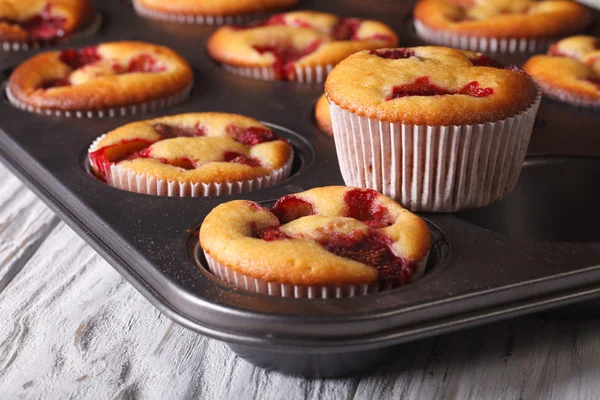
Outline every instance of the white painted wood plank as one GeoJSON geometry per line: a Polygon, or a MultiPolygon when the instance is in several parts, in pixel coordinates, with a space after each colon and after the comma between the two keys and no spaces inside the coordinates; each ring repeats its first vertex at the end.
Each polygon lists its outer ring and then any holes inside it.
{"type": "MultiPolygon", "coordinates": [[[[433,399],[466,398],[540,398],[547,399],[584,398],[595,399],[600,391],[597,378],[600,371],[600,321],[555,321],[532,317],[515,320],[404,345],[387,365],[360,376],[328,380],[311,380],[289,377],[255,368],[234,356],[224,344],[203,337],[176,325],[157,311],[63,223],[49,227],[40,246],[0,295],[0,398],[62,398],[112,399],[117,398],[169,399],[187,398],[227,399],[364,399],[397,398],[433,399]]],[[[18,236],[4,232],[27,232],[23,225],[37,227],[37,222],[20,215],[40,215],[48,222],[47,210],[1,168],[0,185],[10,184],[17,200],[4,193],[0,194],[0,219],[4,224],[1,239],[18,236]]]]}
{"type": "Polygon", "coordinates": [[[20,269],[44,239],[47,234],[59,221],[49,209],[40,201],[15,177],[1,164],[0,165],[0,207],[0,293],[20,269]]]}
{"type": "Polygon", "coordinates": [[[577,0],[581,3],[590,7],[600,10],[600,0],[577,0]]]}

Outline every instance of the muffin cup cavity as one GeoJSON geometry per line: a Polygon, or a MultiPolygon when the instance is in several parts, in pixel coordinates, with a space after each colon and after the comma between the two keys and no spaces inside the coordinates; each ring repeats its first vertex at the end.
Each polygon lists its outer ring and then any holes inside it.
{"type": "Polygon", "coordinates": [[[505,63],[514,63],[521,64],[534,54],[545,53],[552,43],[561,38],[551,37],[529,38],[495,38],[459,35],[454,34],[444,31],[431,29],[418,20],[414,20],[414,25],[418,36],[423,40],[431,44],[484,53],[505,63]]]}
{"type": "MultiPolygon", "coordinates": [[[[287,178],[291,172],[294,156],[293,152],[284,166],[274,170],[269,174],[258,178],[220,183],[211,182],[207,183],[200,182],[196,183],[165,180],[144,174],[138,173],[129,169],[113,164],[106,168],[106,184],[122,190],[144,194],[173,197],[208,197],[243,193],[273,186],[287,178]]],[[[107,135],[102,135],[93,142],[88,151],[90,153],[96,150],[100,141],[107,135]]]]}
{"type": "Polygon", "coordinates": [[[191,84],[180,92],[164,97],[140,103],[96,110],[63,110],[39,108],[33,106],[25,103],[13,96],[7,84],[6,95],[12,105],[22,110],[37,114],[62,118],[109,118],[143,114],[155,111],[161,109],[173,107],[181,103],[189,97],[193,84],[191,84]]]}
{"type": "MultiPolygon", "coordinates": [[[[326,65],[310,66],[295,66],[293,70],[294,74],[293,79],[289,79],[287,80],[303,83],[323,83],[328,75],[335,66],[331,64],[326,65]]],[[[259,80],[277,80],[275,69],[272,67],[239,67],[223,64],[223,68],[227,71],[236,75],[259,80]]]]}
{"type": "Polygon", "coordinates": [[[535,101],[522,113],[504,120],[471,125],[449,126],[422,126],[391,123],[357,115],[342,108],[330,101],[330,106],[335,142],[342,176],[347,185],[373,189],[393,198],[410,211],[450,212],[487,205],[500,199],[512,191],[518,179],[523,163],[541,98],[539,89],[535,101]]]}
{"type": "Polygon", "coordinates": [[[96,34],[100,29],[102,25],[103,21],[103,17],[101,12],[95,10],[93,18],[90,23],[78,30],[74,32],[70,35],[68,39],[74,40],[78,40],[90,37],[96,34]]]}
{"type": "MultiPolygon", "coordinates": [[[[375,282],[370,284],[313,286],[286,284],[274,282],[269,282],[243,274],[218,262],[205,252],[204,253],[208,268],[217,278],[234,286],[237,288],[265,295],[290,298],[323,299],[342,298],[366,295],[389,290],[399,287],[392,282],[375,282]]],[[[409,283],[419,279],[424,273],[427,262],[428,255],[426,255],[417,268],[409,283]]]]}

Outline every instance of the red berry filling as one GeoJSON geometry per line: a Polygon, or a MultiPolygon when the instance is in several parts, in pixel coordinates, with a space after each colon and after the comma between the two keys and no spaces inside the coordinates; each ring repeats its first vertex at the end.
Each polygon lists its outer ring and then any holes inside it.
{"type": "Polygon", "coordinates": [[[98,52],[97,46],[89,46],[78,50],[70,49],[61,52],[59,56],[60,61],[67,65],[74,70],[84,67],[85,65],[92,64],[101,60],[102,56],[98,52]]]}
{"type": "Polygon", "coordinates": [[[483,88],[479,87],[479,82],[473,81],[464,86],[457,94],[467,95],[473,97],[486,97],[494,93],[492,88],[483,88]]]}
{"type": "Polygon", "coordinates": [[[590,78],[586,78],[585,80],[595,85],[597,90],[599,90],[600,92],[600,77],[588,77],[590,78]]]}
{"type": "Polygon", "coordinates": [[[559,48],[558,43],[555,43],[551,45],[548,51],[548,55],[555,56],[563,57],[567,57],[567,54],[566,54],[559,50],[559,48]]]}
{"type": "Polygon", "coordinates": [[[252,167],[258,167],[262,165],[259,160],[247,156],[236,152],[229,151],[224,153],[224,161],[228,162],[241,164],[246,165],[252,167]]]}
{"type": "Polygon", "coordinates": [[[401,257],[397,257],[390,249],[389,239],[372,233],[368,238],[358,241],[341,237],[335,237],[329,241],[320,243],[326,250],[338,256],[353,260],[373,267],[378,271],[379,279],[387,281],[391,280],[396,281],[397,285],[405,284],[413,275],[416,268],[416,263],[407,261],[401,257]]]}
{"type": "MultiPolygon", "coordinates": [[[[418,263],[408,261],[401,257],[395,255],[391,249],[391,239],[374,231],[370,231],[367,235],[361,232],[347,234],[331,233],[317,242],[326,250],[338,256],[353,260],[370,266],[376,269],[381,281],[391,281],[395,285],[405,284],[414,274],[418,263]]],[[[375,190],[352,189],[344,195],[344,200],[348,207],[347,216],[360,220],[371,227],[376,229],[389,226],[393,223],[387,209],[375,201],[379,195],[375,190]]],[[[270,210],[279,220],[283,224],[315,213],[311,203],[292,195],[281,197],[270,210]]],[[[267,241],[281,240],[291,238],[277,227],[269,227],[261,229],[256,229],[255,223],[250,224],[252,236],[267,241]]]]}
{"type": "Polygon", "coordinates": [[[281,223],[287,223],[305,216],[313,215],[314,213],[313,205],[310,203],[293,195],[288,195],[281,198],[275,203],[271,209],[271,212],[278,218],[281,223]]]}
{"type": "Polygon", "coordinates": [[[277,44],[273,45],[252,46],[259,54],[272,53],[276,60],[273,64],[273,67],[277,75],[285,79],[292,79],[294,71],[293,63],[298,60],[316,51],[321,46],[321,41],[317,39],[303,49],[296,49],[282,46],[277,44]]]}
{"type": "Polygon", "coordinates": [[[110,165],[128,159],[133,155],[142,152],[148,148],[153,142],[141,139],[133,139],[131,140],[124,140],[116,144],[110,145],[102,148],[90,153],[89,156],[90,162],[95,165],[102,178],[106,178],[107,171],[110,165]]]}
{"type": "Polygon", "coordinates": [[[391,226],[393,222],[388,212],[387,208],[376,202],[376,200],[379,196],[379,193],[370,189],[364,190],[358,189],[354,189],[347,192],[344,196],[344,201],[348,207],[348,211],[347,216],[361,221],[371,227],[376,229],[391,226]]]}
{"type": "Polygon", "coordinates": [[[277,228],[273,227],[268,227],[257,231],[253,232],[253,237],[263,239],[261,240],[269,241],[282,240],[290,237],[284,233],[277,228]]]}
{"type": "Polygon", "coordinates": [[[122,73],[132,73],[136,72],[153,73],[162,72],[166,70],[166,66],[162,65],[158,65],[156,59],[151,55],[142,53],[131,59],[127,67],[122,73]]]}
{"type": "MultiPolygon", "coordinates": [[[[96,63],[102,59],[101,55],[98,52],[97,47],[93,46],[89,46],[78,50],[70,49],[62,51],[59,55],[59,60],[63,63],[69,66],[72,70],[76,70],[90,64],[96,63]]],[[[71,85],[71,84],[67,77],[44,82],[43,81],[40,87],[45,90],[46,89],[71,85]]]]}
{"type": "Polygon", "coordinates": [[[384,34],[375,34],[365,39],[377,41],[386,41],[390,42],[394,41],[394,38],[392,36],[384,34]]]}
{"type": "Polygon", "coordinates": [[[231,124],[226,127],[226,132],[232,136],[235,140],[245,145],[252,146],[263,143],[278,140],[280,140],[272,131],[266,128],[258,127],[253,127],[243,128],[233,124],[231,124]]]}
{"type": "Polygon", "coordinates": [[[192,128],[188,127],[184,127],[179,125],[173,125],[162,123],[158,123],[152,126],[164,139],[180,137],[197,137],[205,135],[205,128],[198,125],[192,128]]]}
{"type": "Polygon", "coordinates": [[[189,158],[185,157],[174,159],[169,160],[169,159],[153,157],[151,153],[151,147],[147,147],[140,150],[132,153],[127,157],[117,161],[115,163],[120,161],[129,160],[133,160],[143,158],[152,158],[157,160],[162,163],[187,170],[194,170],[197,166],[193,160],[189,158]]]}
{"type": "MultiPolygon", "coordinates": [[[[151,55],[142,53],[138,55],[130,60],[129,64],[125,67],[121,66],[116,60],[111,60],[113,73],[117,75],[121,74],[139,72],[151,73],[152,72],[162,72],[166,70],[166,66],[162,65],[158,65],[156,59],[151,55]]],[[[59,56],[60,61],[69,66],[73,71],[95,63],[102,60],[102,56],[98,53],[98,48],[94,46],[90,46],[79,50],[69,49],[61,52],[59,56]]],[[[46,89],[63,86],[70,86],[70,82],[67,77],[52,81],[43,82],[40,88],[46,89]]]]}
{"type": "Polygon", "coordinates": [[[292,20],[286,19],[284,14],[277,14],[264,21],[255,23],[250,25],[251,27],[264,26],[279,26],[277,25],[296,27],[309,28],[313,27],[307,22],[297,18],[292,20]]]}
{"type": "Polygon", "coordinates": [[[474,58],[470,58],[470,60],[473,66],[484,66],[498,68],[504,68],[504,65],[500,63],[496,60],[483,54],[479,54],[478,56],[474,58]]]}
{"type": "Polygon", "coordinates": [[[333,28],[331,33],[331,37],[335,40],[358,40],[357,33],[361,26],[363,21],[359,19],[349,18],[339,18],[336,24],[333,28]]]}
{"type": "Polygon", "coordinates": [[[415,55],[414,51],[410,49],[404,48],[399,48],[397,49],[371,50],[369,54],[378,56],[378,57],[397,60],[398,59],[406,59],[411,57],[415,55]]]}
{"type": "MultiPolygon", "coordinates": [[[[181,158],[170,160],[160,158],[158,160],[165,164],[180,168],[187,170],[192,170],[196,168],[196,165],[194,161],[186,157],[182,157],[184,158],[181,158]]],[[[137,157],[140,158],[149,158],[147,157],[137,157]]]]}
{"type": "Polygon", "coordinates": [[[27,31],[30,39],[49,40],[64,36],[64,27],[66,23],[66,18],[60,16],[52,15],[51,11],[52,7],[52,3],[47,3],[40,14],[35,15],[28,19],[20,22],[7,19],[0,19],[0,22],[4,22],[9,24],[16,25],[27,31]]]}
{"type": "Polygon", "coordinates": [[[406,84],[394,87],[390,96],[385,100],[390,100],[410,96],[426,96],[449,95],[459,94],[474,97],[486,97],[494,93],[492,88],[483,88],[479,87],[479,83],[475,81],[469,83],[458,91],[451,91],[440,87],[430,82],[429,77],[422,77],[417,79],[412,83],[406,84]]]}
{"type": "Polygon", "coordinates": [[[276,25],[286,25],[285,15],[281,14],[277,14],[272,16],[266,20],[262,22],[263,26],[276,25]]]}

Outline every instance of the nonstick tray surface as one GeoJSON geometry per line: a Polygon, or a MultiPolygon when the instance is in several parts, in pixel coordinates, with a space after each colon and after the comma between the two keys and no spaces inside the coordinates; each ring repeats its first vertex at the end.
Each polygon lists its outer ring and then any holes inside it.
{"type": "MultiPolygon", "coordinates": [[[[227,342],[237,353],[255,364],[305,376],[335,376],[366,368],[391,354],[390,348],[399,343],[499,319],[550,308],[600,295],[600,188],[600,120],[598,111],[579,109],[543,99],[523,172],[515,192],[500,202],[481,209],[454,214],[422,214],[431,226],[434,244],[426,276],[413,284],[383,293],[352,298],[324,300],[297,300],[264,296],[236,290],[216,280],[205,270],[195,235],[188,232],[198,229],[205,215],[219,203],[242,197],[267,204],[282,196],[319,186],[343,184],[336,158],[333,140],[320,133],[313,123],[313,106],[324,87],[320,84],[258,81],[229,74],[208,58],[203,47],[214,27],[181,25],[152,21],[137,16],[127,1],[96,1],[104,19],[101,31],[95,36],[57,47],[62,48],[123,39],[143,40],[165,45],[184,55],[195,70],[195,86],[189,99],[177,107],[142,116],[96,119],[62,119],[29,114],[10,105],[6,99],[0,102],[0,158],[66,222],[160,310],[179,323],[202,334],[227,342]],[[296,154],[292,176],[278,186],[240,195],[206,198],[171,198],[129,193],[108,186],[91,175],[86,159],[87,149],[95,138],[125,123],[157,116],[200,111],[236,112],[262,120],[293,144],[296,154]]],[[[297,8],[328,11],[342,15],[379,19],[391,25],[399,35],[402,46],[420,45],[411,24],[412,2],[373,0],[332,1],[303,0],[297,8]]],[[[0,54],[3,77],[34,52],[0,54]]],[[[597,23],[589,31],[600,37],[597,23]]]]}

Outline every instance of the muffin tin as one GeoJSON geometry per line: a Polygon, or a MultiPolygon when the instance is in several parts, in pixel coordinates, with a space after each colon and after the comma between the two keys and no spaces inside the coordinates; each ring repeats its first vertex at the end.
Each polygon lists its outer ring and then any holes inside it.
{"type": "MultiPolygon", "coordinates": [[[[258,295],[234,289],[218,281],[205,269],[195,232],[206,214],[220,202],[243,198],[269,204],[281,196],[318,186],[342,184],[333,140],[318,131],[313,120],[313,105],[323,90],[322,85],[258,81],[229,74],[209,59],[203,49],[212,28],[156,22],[137,17],[127,1],[113,0],[96,2],[105,22],[98,36],[71,43],[76,46],[120,39],[144,40],[168,46],[185,56],[195,69],[195,85],[188,101],[159,113],[118,118],[64,119],[29,114],[10,105],[6,99],[0,103],[0,158],[43,200],[150,301],[173,320],[193,330],[228,343],[232,350],[252,363],[296,375],[325,377],[342,375],[366,369],[393,354],[391,349],[399,343],[590,298],[600,295],[600,235],[598,231],[600,195],[600,112],[575,108],[544,99],[541,104],[526,163],[515,192],[503,200],[485,208],[454,214],[422,214],[430,225],[434,242],[426,276],[414,283],[380,294],[333,300],[297,300],[258,295]],[[109,130],[138,119],[193,111],[218,111],[239,113],[264,121],[294,146],[296,156],[291,177],[275,187],[239,195],[208,198],[167,198],[124,192],[106,185],[90,173],[85,152],[94,139],[109,130]]],[[[381,20],[395,28],[404,46],[420,44],[409,24],[412,5],[408,2],[345,0],[317,1],[304,0],[299,7],[381,20]]],[[[0,60],[5,80],[13,66],[32,54],[1,54],[0,60]]],[[[600,37],[597,24],[590,31],[600,37]]]]}

